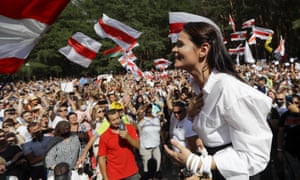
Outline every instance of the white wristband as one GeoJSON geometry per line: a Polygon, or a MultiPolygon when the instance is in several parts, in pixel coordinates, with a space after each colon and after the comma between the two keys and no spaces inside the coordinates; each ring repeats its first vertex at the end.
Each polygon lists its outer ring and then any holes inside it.
{"type": "Polygon", "coordinates": [[[198,156],[194,156],[191,167],[191,171],[194,173],[196,173],[197,172],[200,160],[200,157],[198,156]]]}
{"type": "Polygon", "coordinates": [[[192,152],[188,157],[186,163],[186,167],[188,171],[189,169],[190,171],[191,167],[190,165],[192,160],[194,156],[194,155],[192,152]]]}
{"type": "Polygon", "coordinates": [[[211,169],[212,156],[210,155],[206,155],[208,156],[204,156],[202,162],[203,169],[203,173],[205,173],[209,175],[207,176],[212,176],[211,169]]]}

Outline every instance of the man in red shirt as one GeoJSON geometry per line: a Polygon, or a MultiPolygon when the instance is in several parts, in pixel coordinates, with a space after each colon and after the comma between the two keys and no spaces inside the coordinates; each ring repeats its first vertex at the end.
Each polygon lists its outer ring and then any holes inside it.
{"type": "Polygon", "coordinates": [[[139,138],[137,134],[136,130],[134,126],[130,124],[125,124],[125,130],[119,129],[121,120],[119,112],[116,110],[110,110],[107,114],[107,118],[110,123],[110,128],[105,131],[102,135],[100,139],[98,153],[100,170],[102,174],[104,180],[118,180],[122,179],[131,180],[139,180],[140,176],[138,172],[138,166],[137,166],[133,150],[133,148],[139,148],[139,138]]]}

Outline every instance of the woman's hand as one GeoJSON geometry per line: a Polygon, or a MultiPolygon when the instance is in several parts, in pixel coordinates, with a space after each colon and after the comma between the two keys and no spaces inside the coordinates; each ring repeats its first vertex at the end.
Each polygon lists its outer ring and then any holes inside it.
{"type": "Polygon", "coordinates": [[[170,149],[167,145],[164,145],[164,148],[168,155],[172,157],[175,161],[183,165],[185,165],[186,162],[188,157],[191,153],[192,152],[188,149],[180,145],[176,140],[172,139],[170,140],[172,141],[170,141],[172,145],[178,149],[179,149],[179,152],[174,151],[170,149]]]}

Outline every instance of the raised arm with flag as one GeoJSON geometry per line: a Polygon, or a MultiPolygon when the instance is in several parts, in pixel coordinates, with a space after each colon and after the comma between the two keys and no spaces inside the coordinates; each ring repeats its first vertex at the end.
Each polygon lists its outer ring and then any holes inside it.
{"type": "Polygon", "coordinates": [[[55,21],[60,14],[70,1],[68,0],[48,0],[50,1],[42,0],[2,0],[0,7],[0,73],[5,74],[12,74],[18,71],[18,70],[24,63],[31,51],[41,38],[41,35],[46,32],[49,28],[55,21]]]}

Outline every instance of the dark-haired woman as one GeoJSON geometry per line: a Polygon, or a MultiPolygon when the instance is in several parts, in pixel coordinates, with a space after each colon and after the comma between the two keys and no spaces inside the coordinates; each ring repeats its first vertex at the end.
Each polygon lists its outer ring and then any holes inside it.
{"type": "Polygon", "coordinates": [[[222,36],[217,25],[211,21],[204,18],[199,18],[199,22],[194,22],[185,24],[172,51],[175,60],[174,64],[176,68],[183,69],[190,73],[193,78],[192,84],[197,95],[191,102],[190,116],[193,118],[193,126],[198,135],[202,140],[203,144],[198,144],[200,150],[205,146],[209,155],[197,155],[192,153],[187,149],[183,147],[173,140],[170,142],[175,146],[181,151],[176,152],[165,146],[166,152],[176,160],[184,164],[187,169],[200,176],[207,175],[215,180],[223,179],[232,180],[247,180],[252,176],[262,171],[266,166],[269,160],[272,138],[272,133],[267,123],[266,119],[267,115],[271,108],[271,99],[262,93],[244,83],[235,70],[233,63],[223,43],[222,36]]]}
{"type": "Polygon", "coordinates": [[[79,179],[77,171],[73,169],[77,169],[76,164],[80,154],[81,146],[78,136],[71,136],[71,127],[69,122],[67,121],[61,121],[56,125],[55,130],[55,137],[49,143],[48,151],[45,158],[45,162],[46,166],[49,170],[48,176],[48,180],[50,179],[54,179],[54,173],[53,171],[56,165],[65,162],[63,163],[68,163],[68,164],[70,168],[70,177],[72,177],[72,179],[78,178],[79,179]]]}

